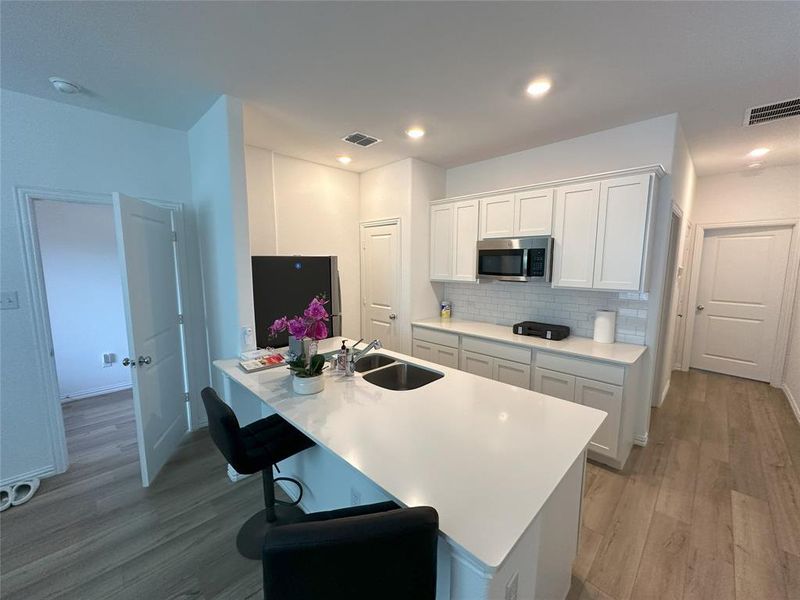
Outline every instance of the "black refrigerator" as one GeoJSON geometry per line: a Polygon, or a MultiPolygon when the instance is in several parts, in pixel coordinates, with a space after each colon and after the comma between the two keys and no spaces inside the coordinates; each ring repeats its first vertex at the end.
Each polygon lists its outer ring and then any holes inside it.
{"type": "Polygon", "coordinates": [[[326,309],[331,316],[327,323],[329,337],[341,336],[341,294],[337,260],[337,256],[252,256],[252,269],[255,319],[257,348],[288,346],[288,333],[284,331],[271,338],[268,329],[275,320],[283,316],[291,317],[301,315],[313,297],[323,294],[329,299],[326,309]]]}

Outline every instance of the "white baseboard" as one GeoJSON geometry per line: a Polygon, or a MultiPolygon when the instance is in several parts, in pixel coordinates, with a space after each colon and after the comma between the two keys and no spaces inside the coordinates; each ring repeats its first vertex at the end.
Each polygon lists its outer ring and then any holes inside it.
{"type": "Polygon", "coordinates": [[[643,434],[645,435],[634,435],[633,439],[633,443],[636,445],[641,446],[643,447],[647,445],[648,441],[648,433],[643,434]]]}
{"type": "Polygon", "coordinates": [[[62,403],[65,403],[73,401],[111,393],[132,388],[130,381],[125,383],[113,384],[114,385],[96,387],[80,391],[63,396],[60,397],[62,403]]]}
{"type": "Polygon", "coordinates": [[[800,406],[798,403],[798,399],[796,399],[788,386],[784,383],[781,388],[786,396],[790,406],[799,424],[800,422],[800,406]]]}
{"type": "Polygon", "coordinates": [[[227,466],[227,474],[230,480],[234,483],[245,479],[251,476],[250,475],[238,473],[229,463],[227,466]]]}
{"type": "Polygon", "coordinates": [[[56,468],[52,465],[48,465],[48,466],[32,470],[28,472],[16,475],[0,480],[0,486],[5,487],[19,482],[31,480],[35,478],[44,478],[58,474],[56,468]]]}

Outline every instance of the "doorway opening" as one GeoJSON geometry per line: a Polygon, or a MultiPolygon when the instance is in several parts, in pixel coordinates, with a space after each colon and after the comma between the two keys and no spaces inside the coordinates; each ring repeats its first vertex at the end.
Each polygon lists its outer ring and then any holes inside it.
{"type": "Polygon", "coordinates": [[[139,461],[130,368],[121,363],[128,353],[128,345],[121,278],[115,232],[113,209],[111,205],[43,199],[34,199],[32,207],[45,294],[49,329],[70,467],[77,473],[94,469],[95,465],[112,464],[122,466],[130,463],[137,470],[139,461]]]}
{"type": "Polygon", "coordinates": [[[68,456],[67,428],[76,427],[75,435],[88,435],[87,419],[94,415],[110,419],[102,433],[107,443],[121,432],[135,430],[134,439],[120,443],[138,463],[143,485],[147,488],[190,430],[191,413],[183,307],[184,289],[182,239],[183,225],[180,205],[141,200],[118,194],[93,194],[32,189],[17,189],[36,340],[36,352],[32,359],[39,365],[47,404],[46,426],[52,442],[53,464],[42,475],[60,474],[68,470],[72,456],[68,456]],[[128,369],[130,378],[97,385],[72,381],[78,364],[87,369],[86,361],[70,363],[71,352],[82,343],[90,345],[89,356],[100,348],[101,363],[128,369]],[[113,328],[107,319],[119,319],[119,312],[100,310],[113,306],[121,294],[125,335],[108,342],[103,335],[113,328]],[[95,393],[115,393],[107,399],[107,407],[95,393]],[[61,404],[64,398],[83,404],[61,404]],[[102,248],[96,245],[101,237],[104,241],[102,248]]]}

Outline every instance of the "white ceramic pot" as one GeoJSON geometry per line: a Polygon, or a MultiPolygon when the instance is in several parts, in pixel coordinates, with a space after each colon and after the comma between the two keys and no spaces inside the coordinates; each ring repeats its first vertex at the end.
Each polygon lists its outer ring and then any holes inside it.
{"type": "Polygon", "coordinates": [[[325,379],[323,375],[317,375],[319,376],[305,378],[294,376],[292,382],[294,393],[306,395],[318,393],[324,389],[325,385],[325,379]]]}

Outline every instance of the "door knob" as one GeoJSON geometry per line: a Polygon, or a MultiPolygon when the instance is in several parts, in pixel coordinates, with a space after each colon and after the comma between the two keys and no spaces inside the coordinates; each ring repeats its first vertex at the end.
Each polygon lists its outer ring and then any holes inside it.
{"type": "Polygon", "coordinates": [[[704,310],[705,308],[705,306],[701,304],[697,305],[697,310],[700,311],[704,310]]]}
{"type": "Polygon", "coordinates": [[[138,360],[138,364],[139,366],[143,365],[147,365],[151,364],[152,360],[150,356],[139,356],[138,360]]]}
{"type": "Polygon", "coordinates": [[[136,365],[130,358],[126,357],[122,360],[122,365],[128,367],[135,367],[136,365]]]}
{"type": "Polygon", "coordinates": [[[396,313],[390,313],[389,315],[389,319],[394,320],[398,317],[397,316],[396,313]]]}

